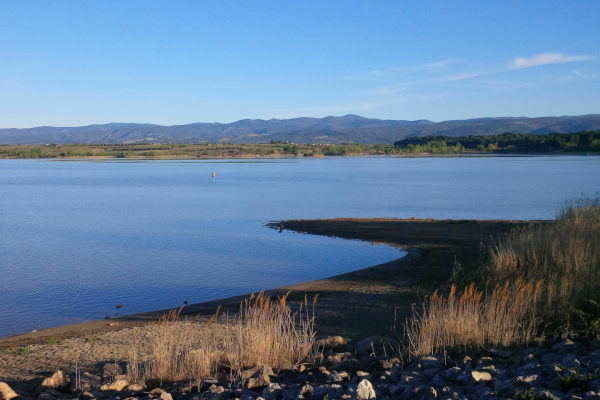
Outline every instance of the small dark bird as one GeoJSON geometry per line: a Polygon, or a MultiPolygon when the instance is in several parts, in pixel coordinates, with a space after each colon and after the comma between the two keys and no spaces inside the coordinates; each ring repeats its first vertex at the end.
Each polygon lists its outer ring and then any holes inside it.
{"type": "Polygon", "coordinates": [[[121,304],[117,304],[116,307],[118,309],[123,308],[123,305],[121,304]]]}
{"type": "Polygon", "coordinates": [[[183,304],[184,302],[184,305],[187,305],[188,304],[188,300],[184,300],[183,304]]]}

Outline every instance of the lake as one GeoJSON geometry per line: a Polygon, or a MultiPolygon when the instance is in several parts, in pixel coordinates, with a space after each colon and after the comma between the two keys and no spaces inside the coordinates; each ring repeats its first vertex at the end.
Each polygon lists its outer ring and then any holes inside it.
{"type": "Polygon", "coordinates": [[[355,241],[281,232],[263,226],[270,220],[313,218],[354,217],[534,219],[552,219],[566,202],[578,197],[596,197],[600,191],[600,156],[541,156],[537,157],[433,157],[429,158],[361,157],[216,161],[144,161],[0,160],[0,336],[84,320],[180,306],[184,301],[199,302],[326,277],[396,259],[404,254],[401,249],[355,241]]]}

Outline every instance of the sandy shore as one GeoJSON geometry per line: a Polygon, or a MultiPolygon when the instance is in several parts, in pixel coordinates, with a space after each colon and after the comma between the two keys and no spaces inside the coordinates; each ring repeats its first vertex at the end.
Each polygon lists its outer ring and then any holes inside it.
{"type": "MultiPolygon", "coordinates": [[[[503,234],[515,226],[539,222],[535,221],[378,219],[331,219],[327,220],[293,220],[268,223],[271,228],[291,230],[298,232],[385,243],[406,249],[408,253],[405,257],[383,264],[320,280],[269,290],[267,294],[276,295],[292,290],[292,300],[298,301],[319,294],[317,306],[317,328],[320,335],[339,334],[354,338],[377,334],[389,333],[394,324],[394,315],[401,321],[409,311],[411,304],[448,280],[456,263],[467,265],[477,257],[480,243],[503,234]]],[[[166,310],[157,311],[105,320],[85,322],[36,331],[0,339],[0,349],[12,348],[39,343],[46,343],[52,338],[88,337],[95,334],[143,325],[160,317],[166,310]]],[[[226,309],[236,309],[244,295],[185,306],[182,315],[212,315],[219,305],[226,309]]]]}

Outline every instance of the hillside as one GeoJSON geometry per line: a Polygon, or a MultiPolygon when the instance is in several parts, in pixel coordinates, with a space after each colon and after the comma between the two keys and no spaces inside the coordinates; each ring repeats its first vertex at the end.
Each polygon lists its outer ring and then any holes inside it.
{"type": "Polygon", "coordinates": [[[600,113],[591,115],[532,118],[520,117],[486,118],[437,122],[422,120],[411,121],[371,119],[349,114],[341,117],[278,119],[263,120],[259,119],[246,119],[230,123],[195,123],[184,125],[165,126],[149,124],[123,123],[115,123],[77,127],[52,127],[46,126],[21,129],[12,128],[0,129],[0,144],[9,145],[60,143],[88,143],[92,144],[105,143],[129,144],[134,143],[199,143],[203,142],[222,143],[267,143],[273,141],[286,141],[298,143],[390,143],[408,137],[432,135],[457,136],[501,134],[507,132],[538,134],[577,132],[600,129],[600,113]]]}

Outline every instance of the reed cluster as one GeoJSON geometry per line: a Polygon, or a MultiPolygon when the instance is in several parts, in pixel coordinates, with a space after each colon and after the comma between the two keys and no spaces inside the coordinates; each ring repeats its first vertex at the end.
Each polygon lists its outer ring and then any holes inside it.
{"type": "Polygon", "coordinates": [[[485,346],[507,346],[526,343],[532,340],[541,328],[563,334],[572,328],[573,315],[584,315],[584,319],[592,320],[600,315],[600,206],[597,201],[584,201],[563,210],[556,220],[550,223],[528,226],[514,231],[489,248],[489,261],[485,267],[486,282],[476,282],[460,291],[453,285],[447,297],[436,292],[425,300],[418,311],[414,310],[405,327],[407,346],[410,355],[414,356],[477,348],[485,346]],[[493,287],[492,291],[479,288],[493,287]]]}
{"type": "Polygon", "coordinates": [[[227,371],[233,376],[239,376],[243,369],[264,365],[268,365],[274,368],[296,365],[309,355],[313,348],[315,338],[314,325],[314,300],[311,306],[306,299],[295,312],[287,303],[288,294],[273,301],[262,292],[245,300],[240,305],[239,312],[232,314],[219,312],[208,322],[180,320],[177,313],[173,313],[154,325],[151,341],[151,351],[147,354],[131,354],[128,365],[129,380],[144,384],[148,381],[168,382],[181,381],[196,381],[217,371],[227,371]]]}

